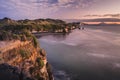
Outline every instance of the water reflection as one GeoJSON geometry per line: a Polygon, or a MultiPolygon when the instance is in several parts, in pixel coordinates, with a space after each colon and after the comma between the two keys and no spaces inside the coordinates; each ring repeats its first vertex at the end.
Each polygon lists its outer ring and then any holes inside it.
{"type": "Polygon", "coordinates": [[[66,36],[61,35],[57,36],[49,35],[50,36],[45,36],[39,39],[40,43],[40,44],[47,52],[48,61],[52,64],[53,67],[55,72],[54,73],[56,77],[56,80],[96,80],[120,80],[120,53],[119,55],[120,49],[120,44],[117,43],[119,43],[120,35],[112,32],[108,32],[100,30],[98,30],[86,29],[82,31],[78,30],[73,31],[73,32],[66,36]]]}

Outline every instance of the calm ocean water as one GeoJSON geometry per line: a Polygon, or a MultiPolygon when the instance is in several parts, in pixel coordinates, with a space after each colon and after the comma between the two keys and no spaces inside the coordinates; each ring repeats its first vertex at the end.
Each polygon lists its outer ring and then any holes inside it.
{"type": "Polygon", "coordinates": [[[120,80],[120,26],[85,26],[85,30],[77,30],[77,29],[73,31],[68,35],[65,36],[61,35],[54,36],[52,35],[46,36],[39,38],[39,40],[41,47],[45,49],[47,52],[47,54],[48,60],[52,66],[55,79],[56,80],[120,80]]]}

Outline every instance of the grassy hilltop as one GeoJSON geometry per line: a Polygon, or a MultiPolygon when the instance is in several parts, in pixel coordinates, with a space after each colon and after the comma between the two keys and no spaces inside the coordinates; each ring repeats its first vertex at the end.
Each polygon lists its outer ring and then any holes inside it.
{"type": "Polygon", "coordinates": [[[19,39],[21,40],[30,39],[31,35],[32,36],[31,32],[52,32],[50,33],[60,32],[64,33],[69,32],[72,28],[74,25],[76,28],[77,24],[75,23],[67,23],[64,21],[57,19],[42,19],[28,20],[29,19],[21,20],[13,20],[9,18],[2,18],[4,19],[0,19],[0,40],[4,40],[19,39]]]}

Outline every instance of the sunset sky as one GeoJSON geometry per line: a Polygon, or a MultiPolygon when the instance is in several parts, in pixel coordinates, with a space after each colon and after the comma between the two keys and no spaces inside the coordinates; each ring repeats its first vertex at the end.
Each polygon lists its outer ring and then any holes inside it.
{"type": "Polygon", "coordinates": [[[27,19],[44,18],[51,18],[68,19],[83,19],[100,18],[120,18],[120,0],[0,0],[0,18],[7,17],[15,19],[24,19],[29,18],[27,19]]]}

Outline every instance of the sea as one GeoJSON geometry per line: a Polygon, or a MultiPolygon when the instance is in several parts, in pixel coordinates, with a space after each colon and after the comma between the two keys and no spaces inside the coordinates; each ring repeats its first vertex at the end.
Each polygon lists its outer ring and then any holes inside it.
{"type": "Polygon", "coordinates": [[[51,35],[43,36],[38,39],[39,42],[41,47],[46,50],[47,54],[47,58],[49,63],[51,64],[52,70],[54,77],[55,80],[120,80],[120,26],[83,26],[84,28],[84,30],[80,30],[78,29],[72,30],[72,32],[68,34],[64,35],[51,35]]]}

